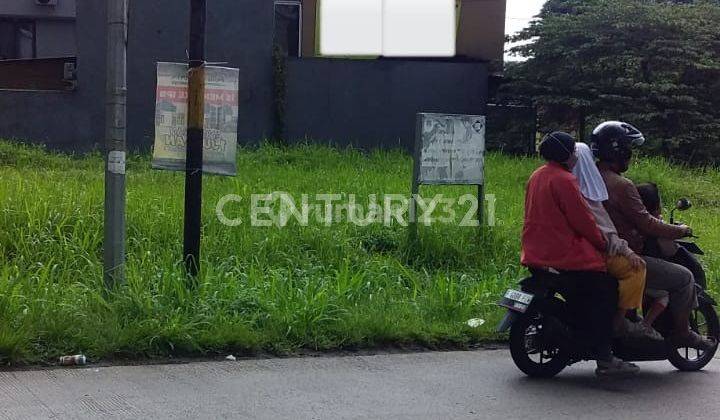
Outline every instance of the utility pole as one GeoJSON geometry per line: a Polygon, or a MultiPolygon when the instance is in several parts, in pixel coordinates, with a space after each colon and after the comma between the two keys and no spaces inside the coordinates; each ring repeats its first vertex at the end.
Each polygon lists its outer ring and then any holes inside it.
{"type": "Polygon", "coordinates": [[[190,18],[189,53],[187,134],[186,141],[186,178],[185,183],[184,256],[187,274],[194,278],[198,275],[200,268],[200,252],[202,201],[202,185],[204,126],[205,61],[205,46],[206,0],[190,0],[191,9],[190,18]]]}
{"type": "Polygon", "coordinates": [[[126,137],[126,117],[127,79],[126,66],[127,56],[128,0],[107,0],[107,70],[105,151],[106,155],[104,224],[104,280],[107,287],[111,289],[125,280],[125,212],[126,194],[125,171],[126,137]]]}

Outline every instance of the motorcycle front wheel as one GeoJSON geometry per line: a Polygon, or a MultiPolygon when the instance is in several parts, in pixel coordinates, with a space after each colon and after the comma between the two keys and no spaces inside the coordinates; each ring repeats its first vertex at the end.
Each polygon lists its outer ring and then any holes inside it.
{"type": "Polygon", "coordinates": [[[522,372],[531,377],[544,378],[550,378],[555,376],[559,373],[568,365],[569,355],[560,343],[564,340],[554,337],[548,322],[548,318],[538,313],[530,313],[522,315],[512,326],[510,332],[510,349],[513,360],[516,365],[522,372]]]}
{"type": "MultiPolygon", "coordinates": [[[[674,367],[681,371],[698,371],[704,368],[715,356],[718,346],[716,345],[714,349],[710,351],[704,351],[692,348],[668,348],[669,354],[668,359],[674,367]]],[[[698,334],[714,338],[717,342],[720,337],[720,325],[717,314],[713,306],[704,302],[701,306],[692,312],[690,321],[691,327],[698,334]]]]}

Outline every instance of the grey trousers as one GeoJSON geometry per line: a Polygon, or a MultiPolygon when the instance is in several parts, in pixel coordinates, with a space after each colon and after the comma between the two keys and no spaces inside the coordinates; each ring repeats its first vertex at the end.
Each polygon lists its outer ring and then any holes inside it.
{"type": "Polygon", "coordinates": [[[647,273],[646,288],[667,291],[670,299],[668,308],[675,313],[684,311],[686,312],[698,306],[694,277],[691,271],[684,267],[661,259],[644,256],[643,257],[647,264],[647,273]]]}

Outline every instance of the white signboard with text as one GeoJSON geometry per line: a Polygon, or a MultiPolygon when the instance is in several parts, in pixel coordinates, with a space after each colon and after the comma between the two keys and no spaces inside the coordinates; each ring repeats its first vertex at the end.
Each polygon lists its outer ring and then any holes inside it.
{"type": "Polygon", "coordinates": [[[415,154],[415,164],[416,182],[420,184],[453,184],[484,185],[484,163],[486,118],[482,116],[438,114],[420,113],[417,118],[417,142],[415,154]]]}
{"type": "Polygon", "coordinates": [[[424,113],[418,113],[417,120],[412,189],[410,203],[410,240],[414,242],[417,238],[417,209],[421,184],[438,185],[472,185],[478,188],[476,211],[478,226],[482,224],[485,176],[484,171],[486,116],[424,113]]]}

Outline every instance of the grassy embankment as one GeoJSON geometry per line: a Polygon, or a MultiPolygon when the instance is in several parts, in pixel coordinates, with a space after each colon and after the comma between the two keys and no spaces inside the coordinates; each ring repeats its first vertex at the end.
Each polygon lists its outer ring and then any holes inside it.
{"type": "MultiPolygon", "coordinates": [[[[356,194],[361,204],[374,194],[408,194],[412,159],[400,152],[363,153],[311,146],[282,149],[269,146],[240,150],[238,178],[207,177],[204,186],[203,274],[198,288],[187,288],[180,261],[182,230],[183,174],[150,170],[149,156],[133,156],[129,159],[128,196],[127,284],[112,293],[103,293],[102,273],[103,165],[100,155],[74,158],[2,142],[0,149],[0,359],[4,362],[44,362],[64,354],[84,353],[93,358],[201,355],[263,351],[283,353],[301,348],[326,349],[368,347],[399,343],[462,345],[494,337],[493,328],[501,313],[493,304],[501,292],[523,275],[518,259],[524,183],[538,161],[491,154],[487,160],[487,193],[497,196],[496,227],[486,228],[480,240],[475,229],[442,224],[420,228],[420,246],[408,247],[405,227],[376,225],[361,227],[345,222],[326,227],[314,220],[305,228],[292,221],[286,228],[249,226],[250,194],[286,191],[295,194],[339,193],[356,194]],[[228,215],[241,215],[246,223],[232,228],[222,225],[214,214],[217,201],[228,193],[245,197],[242,203],[228,205],[228,215]],[[470,328],[465,322],[472,317],[488,321],[479,328],[470,328]]],[[[697,207],[682,216],[701,235],[700,244],[707,249],[713,287],[720,270],[720,173],[713,170],[685,170],[656,159],[640,161],[631,174],[637,181],[657,181],[668,199],[687,194],[697,207]]],[[[455,197],[474,191],[469,187],[423,187],[424,196],[438,192],[455,197]]],[[[470,206],[457,206],[458,220],[470,206]]]]}

